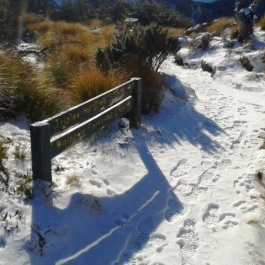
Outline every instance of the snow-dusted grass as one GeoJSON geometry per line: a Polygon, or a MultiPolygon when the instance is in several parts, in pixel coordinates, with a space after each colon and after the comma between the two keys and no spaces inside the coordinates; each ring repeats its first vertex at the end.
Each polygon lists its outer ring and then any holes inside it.
{"type": "MultiPolygon", "coordinates": [[[[228,53],[221,38],[215,37],[207,50],[181,48],[179,54],[186,64],[182,66],[175,65],[173,56],[163,63],[161,73],[166,77],[171,89],[166,91],[159,113],[143,115],[140,130],[129,129],[127,120],[123,119],[125,129],[118,126],[119,121],[114,122],[90,139],[83,141],[52,160],[53,184],[37,181],[33,183],[34,198],[26,201],[19,195],[0,192],[0,264],[45,264],[142,265],[193,265],[198,264],[217,265],[261,265],[265,264],[264,249],[265,221],[264,203],[265,189],[264,179],[257,176],[265,173],[264,150],[258,148],[263,144],[265,121],[265,80],[261,78],[264,67],[259,48],[264,47],[263,32],[255,29],[254,44],[257,50],[238,44],[228,53]],[[246,56],[254,67],[251,74],[241,66],[239,59],[242,55],[246,56]],[[217,68],[213,77],[201,69],[201,59],[217,68]],[[70,176],[77,176],[81,184],[65,184],[70,176]]],[[[11,121],[0,124],[0,135],[11,138],[13,142],[8,151],[8,160],[3,160],[10,173],[11,184],[17,172],[16,161],[12,154],[18,144],[30,151],[29,129],[24,120],[11,121]]],[[[24,172],[31,172],[31,159],[29,151],[25,160],[24,172]]]]}

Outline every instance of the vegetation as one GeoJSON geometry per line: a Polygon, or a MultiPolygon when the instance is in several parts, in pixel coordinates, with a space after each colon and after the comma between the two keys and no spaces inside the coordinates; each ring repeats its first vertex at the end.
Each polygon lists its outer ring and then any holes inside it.
{"type": "Polygon", "coordinates": [[[219,18],[219,19],[212,22],[206,27],[206,31],[210,33],[212,33],[216,36],[220,36],[222,32],[223,31],[228,28],[230,28],[230,30],[233,30],[235,25],[235,19],[231,17],[232,18],[225,17],[221,17],[223,18],[219,18]]]}
{"type": "Polygon", "coordinates": [[[96,53],[96,65],[106,73],[111,69],[114,69],[119,72],[123,71],[123,74],[128,77],[136,76],[142,78],[142,112],[146,113],[152,110],[157,111],[161,100],[163,96],[163,78],[158,74],[158,70],[162,63],[171,54],[176,55],[180,48],[177,36],[168,35],[168,29],[162,27],[155,24],[151,24],[145,27],[138,24],[131,26],[125,25],[120,31],[116,33],[111,43],[103,49],[99,47],[96,53]]]}
{"type": "Polygon", "coordinates": [[[265,29],[265,16],[262,16],[262,17],[258,23],[258,25],[262,28],[260,29],[264,31],[265,29]]]}

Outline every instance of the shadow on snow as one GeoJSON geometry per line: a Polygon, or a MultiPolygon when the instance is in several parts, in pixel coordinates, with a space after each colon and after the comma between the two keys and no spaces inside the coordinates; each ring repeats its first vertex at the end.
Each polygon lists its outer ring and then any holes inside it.
{"type": "Polygon", "coordinates": [[[97,213],[90,213],[88,205],[91,201],[91,195],[78,193],[72,195],[70,202],[66,208],[62,210],[54,207],[52,205],[43,194],[43,182],[35,183],[35,194],[38,194],[32,202],[32,227],[31,240],[27,242],[24,247],[29,253],[31,260],[31,264],[54,264],[58,265],[65,264],[88,264],[97,265],[106,264],[113,265],[122,264],[131,258],[133,254],[138,252],[149,241],[150,236],[160,223],[165,221],[165,214],[169,217],[179,213],[183,207],[179,200],[172,191],[171,187],[150,153],[146,145],[139,145],[137,148],[142,161],[148,172],[134,185],[122,194],[109,197],[104,197],[98,198],[102,209],[97,213]],[[172,201],[176,202],[172,205],[172,201]]]}

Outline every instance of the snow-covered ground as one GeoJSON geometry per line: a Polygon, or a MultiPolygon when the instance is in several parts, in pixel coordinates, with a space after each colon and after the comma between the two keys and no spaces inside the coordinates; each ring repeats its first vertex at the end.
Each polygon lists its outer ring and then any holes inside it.
{"type": "MultiPolygon", "coordinates": [[[[66,265],[116,265],[120,264],[143,265],[264,265],[265,217],[265,184],[256,177],[257,172],[265,173],[265,150],[259,150],[265,136],[265,82],[262,59],[265,49],[251,50],[249,45],[243,47],[237,44],[233,50],[225,49],[221,38],[215,38],[211,43],[211,47],[205,51],[190,51],[185,47],[179,52],[186,65],[178,67],[171,57],[160,67],[172,89],[166,92],[160,112],[144,116],[139,130],[123,128],[114,122],[91,139],[82,142],[53,159],[53,186],[40,182],[34,183],[34,198],[25,202],[20,196],[0,192],[0,264],[66,265]],[[244,55],[249,58],[254,67],[253,72],[247,72],[238,61],[244,55]],[[200,63],[202,59],[217,68],[214,76],[201,70],[200,63]],[[74,175],[78,180],[66,185],[66,179],[74,175]]],[[[6,166],[13,175],[19,170],[25,172],[31,169],[29,129],[24,120],[0,123],[0,135],[13,139],[6,166]],[[19,144],[28,150],[27,161],[22,165],[11,156],[14,148],[19,144]]],[[[257,49],[264,46],[265,34],[256,29],[253,42],[257,49]]]]}

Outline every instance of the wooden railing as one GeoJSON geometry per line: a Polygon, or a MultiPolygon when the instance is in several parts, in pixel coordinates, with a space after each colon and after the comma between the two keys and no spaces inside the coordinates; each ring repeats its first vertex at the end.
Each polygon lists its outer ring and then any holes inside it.
{"type": "Polygon", "coordinates": [[[33,180],[39,179],[52,182],[51,159],[58,155],[65,150],[71,147],[81,140],[90,136],[106,125],[125,114],[129,113],[130,128],[138,128],[140,123],[141,93],[141,79],[137,78],[132,78],[131,80],[113,89],[83,103],[56,115],[40,122],[36,122],[30,125],[31,145],[32,162],[33,180]]]}

